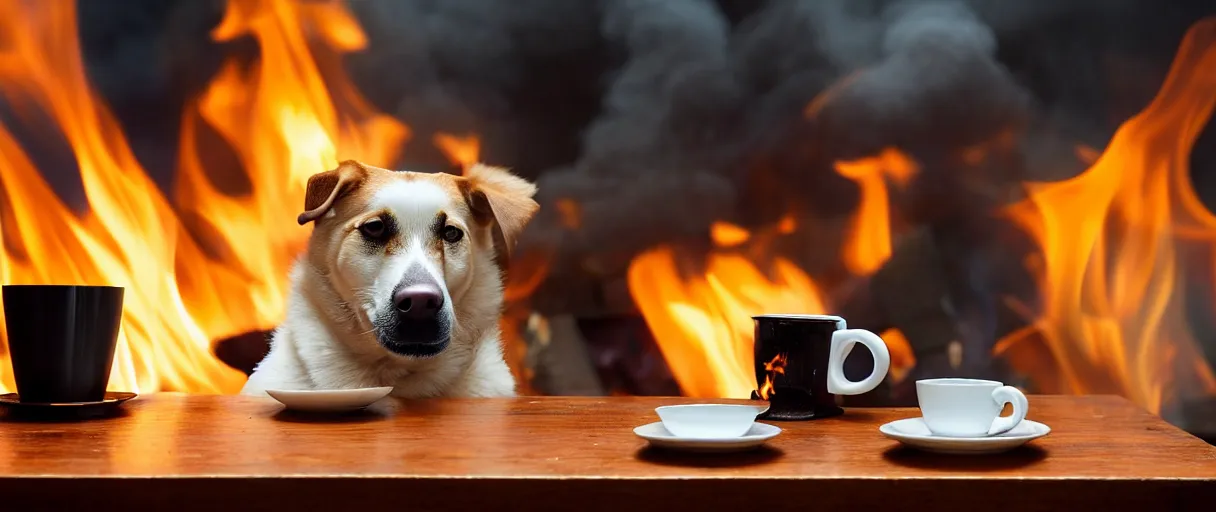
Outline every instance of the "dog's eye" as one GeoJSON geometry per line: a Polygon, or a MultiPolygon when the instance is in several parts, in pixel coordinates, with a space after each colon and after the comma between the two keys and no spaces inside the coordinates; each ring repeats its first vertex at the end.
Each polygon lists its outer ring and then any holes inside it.
{"type": "Polygon", "coordinates": [[[387,231],[386,225],[384,221],[380,219],[371,219],[359,225],[359,230],[363,236],[371,240],[379,240],[383,238],[387,231]]]}
{"type": "Polygon", "coordinates": [[[461,240],[464,234],[462,230],[454,226],[446,226],[442,231],[441,235],[444,240],[449,243],[455,243],[461,240]]]}

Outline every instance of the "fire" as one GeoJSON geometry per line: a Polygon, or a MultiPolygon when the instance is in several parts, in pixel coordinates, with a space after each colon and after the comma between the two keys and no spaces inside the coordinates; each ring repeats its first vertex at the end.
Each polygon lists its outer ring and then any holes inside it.
{"type": "Polygon", "coordinates": [[[772,359],[764,364],[766,374],[765,381],[758,391],[760,398],[768,401],[775,391],[774,386],[775,378],[777,374],[784,374],[787,361],[787,355],[783,353],[779,353],[772,359]]]}
{"type": "MultiPolygon", "coordinates": [[[[260,44],[261,58],[249,68],[230,61],[184,114],[177,185],[170,199],[149,178],[131,152],[117,122],[89,86],[83,71],[77,39],[75,1],[0,2],[0,92],[22,112],[42,112],[56,123],[76,159],[89,208],[78,214],[56,196],[28,155],[46,148],[22,148],[8,127],[0,125],[0,181],[5,199],[0,204],[0,232],[4,242],[0,260],[0,281],[7,283],[109,284],[127,287],[124,316],[110,389],[139,391],[236,392],[245,376],[221,363],[210,351],[213,339],[273,327],[283,315],[287,271],[309,234],[292,220],[302,204],[307,176],[335,166],[339,158],[356,158],[381,165],[390,164],[409,133],[405,126],[372,110],[343,76],[339,54],[360,49],[367,43],[359,26],[340,3],[232,0],[213,38],[223,41],[248,33],[260,44]],[[239,161],[239,169],[221,168],[204,157],[223,149],[208,145],[202,131],[216,132],[239,161]],[[216,172],[244,171],[248,188],[237,195],[216,190],[209,177],[216,172]]],[[[7,363],[0,365],[0,389],[14,387],[7,363]]]]}
{"type": "Polygon", "coordinates": [[[900,329],[892,328],[881,333],[880,335],[888,349],[890,357],[890,366],[888,372],[888,379],[892,382],[897,383],[903,381],[911,370],[915,367],[916,360],[910,343],[900,329]]]}
{"type": "Polygon", "coordinates": [[[1196,394],[1216,393],[1216,382],[1186,325],[1184,296],[1177,286],[1187,282],[1186,263],[1199,254],[1210,262],[1216,250],[1216,216],[1203,207],[1191,187],[1188,162],[1195,140],[1211,117],[1216,96],[1216,17],[1195,24],[1183,40],[1168,76],[1151,105],[1123,124],[1089,169],[1068,181],[1028,184],[1028,199],[1012,208],[1008,214],[1037,239],[1042,253],[1040,283],[1042,309],[1031,328],[1004,339],[996,348],[1049,393],[1119,393],[1156,413],[1166,404],[1196,394]],[[1050,355],[1050,365],[1032,354],[1043,351],[1050,355]]]}
{"type": "Polygon", "coordinates": [[[797,228],[797,220],[791,215],[787,215],[778,222],[777,231],[779,234],[788,235],[794,233],[797,228]]]}
{"type": "Polygon", "coordinates": [[[891,231],[889,206],[888,181],[898,186],[904,186],[918,171],[918,166],[911,158],[894,148],[886,148],[877,155],[856,160],[835,162],[835,169],[839,174],[856,182],[861,187],[861,202],[852,224],[842,257],[846,268],[855,275],[868,275],[874,273],[891,255],[891,231]]]}
{"type": "Polygon", "coordinates": [[[719,222],[711,226],[711,237],[718,247],[731,247],[740,245],[748,241],[751,235],[747,230],[729,223],[719,222]]]}
{"type": "MultiPolygon", "coordinates": [[[[753,325],[750,316],[761,313],[823,313],[825,308],[817,284],[791,261],[779,257],[772,260],[769,273],[762,270],[755,262],[731,248],[716,248],[706,257],[703,269],[695,273],[686,273],[673,247],[660,246],[637,256],[629,266],[627,278],[630,291],[684,394],[695,397],[748,397],[756,387],[753,365],[753,325]]],[[[734,234],[746,233],[748,238],[762,238],[736,226],[719,226],[713,231],[734,234]]]]}
{"type": "Polygon", "coordinates": [[[281,317],[288,269],[305,242],[309,231],[296,227],[291,217],[301,206],[308,176],[336,166],[339,160],[355,155],[381,165],[390,163],[410,133],[404,125],[371,109],[343,74],[338,54],[362,49],[367,43],[356,21],[339,3],[244,0],[229,2],[226,15],[212,35],[220,42],[250,33],[260,44],[261,58],[250,70],[242,72],[236,61],[229,61],[197,103],[197,113],[184,118],[178,204],[193,217],[207,220],[231,255],[231,260],[218,265],[200,261],[186,277],[214,291],[192,295],[188,310],[204,321],[215,324],[206,332],[215,338],[275,325],[281,317]],[[202,123],[217,131],[237,153],[251,181],[251,195],[234,200],[212,188],[200,156],[209,148],[199,146],[195,137],[202,123]],[[215,301],[217,294],[245,289],[254,299],[251,305],[215,301]],[[305,33],[313,33],[326,44],[309,46],[305,33]],[[233,325],[251,306],[258,314],[233,325]],[[263,276],[251,284],[248,276],[263,276]],[[234,276],[234,268],[248,275],[234,276]]]}
{"type": "Polygon", "coordinates": [[[445,155],[453,165],[466,169],[479,162],[480,156],[480,138],[475,135],[468,135],[461,137],[444,133],[437,133],[433,138],[434,143],[445,155]]]}

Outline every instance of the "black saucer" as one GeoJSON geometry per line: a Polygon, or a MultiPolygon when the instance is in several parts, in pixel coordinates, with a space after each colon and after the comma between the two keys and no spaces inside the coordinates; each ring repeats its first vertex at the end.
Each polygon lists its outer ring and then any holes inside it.
{"type": "Polygon", "coordinates": [[[21,402],[17,393],[11,393],[0,395],[0,407],[8,409],[10,414],[17,414],[23,417],[31,417],[73,419],[91,418],[111,415],[124,402],[138,396],[135,392],[111,392],[107,391],[101,401],[52,403],[21,402]]]}
{"type": "MultiPolygon", "coordinates": [[[[833,403],[826,400],[816,400],[809,394],[803,391],[781,388],[782,392],[773,394],[769,399],[769,408],[756,419],[779,421],[802,421],[829,418],[843,414],[844,410],[833,403]]],[[[751,400],[763,400],[754,389],[751,393],[751,400]]]]}

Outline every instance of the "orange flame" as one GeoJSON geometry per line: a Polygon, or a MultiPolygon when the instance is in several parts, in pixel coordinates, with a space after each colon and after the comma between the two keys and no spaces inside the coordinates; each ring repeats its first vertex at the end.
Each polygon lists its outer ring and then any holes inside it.
{"type": "Polygon", "coordinates": [[[1078,160],[1088,165],[1092,165],[1097,161],[1101,154],[1099,151],[1091,147],[1083,145],[1079,145],[1074,148],[1074,150],[1078,160]]]}
{"type": "Polygon", "coordinates": [[[740,245],[748,241],[751,235],[748,231],[736,225],[724,222],[716,222],[711,227],[711,237],[717,246],[722,247],[731,247],[740,245]]]}
{"type": "MultiPolygon", "coordinates": [[[[125,311],[110,388],[146,393],[155,391],[236,392],[245,379],[211,354],[212,339],[275,326],[283,313],[287,270],[308,234],[292,221],[302,204],[307,176],[335,166],[340,156],[387,164],[408,135],[407,127],[374,112],[343,77],[337,54],[359,49],[367,43],[358,25],[339,3],[232,0],[214,37],[223,41],[249,32],[260,43],[261,59],[249,69],[230,61],[183,117],[181,162],[173,206],[135,160],[117,123],[86,83],[77,40],[75,1],[2,2],[0,11],[0,89],[11,103],[29,111],[44,111],[58,124],[78,163],[89,211],[79,216],[59,200],[6,127],[0,125],[0,182],[2,186],[0,278],[4,283],[112,284],[126,287],[125,311]],[[221,169],[205,168],[203,155],[215,151],[198,137],[203,129],[215,130],[237,156],[248,180],[247,192],[237,195],[222,194],[211,185],[210,174],[221,169]]],[[[12,375],[0,372],[0,388],[12,389],[12,375]]]]}
{"type": "Polygon", "coordinates": [[[777,231],[779,234],[788,235],[794,233],[797,228],[797,220],[791,215],[786,215],[778,222],[777,231]]]}
{"type": "Polygon", "coordinates": [[[855,275],[868,275],[874,272],[891,256],[891,231],[889,206],[888,181],[903,187],[918,171],[918,165],[909,157],[895,148],[885,148],[878,155],[851,161],[837,161],[834,167],[839,174],[856,182],[861,188],[861,202],[857,213],[854,218],[842,256],[846,268],[855,275]]]}
{"type": "Polygon", "coordinates": [[[890,357],[890,364],[888,378],[890,382],[897,383],[903,381],[914,366],[916,362],[911,345],[904,334],[899,329],[891,328],[881,333],[881,337],[888,349],[890,357]]]}
{"type": "Polygon", "coordinates": [[[1088,170],[1066,182],[1028,184],[1028,199],[1008,211],[1039,243],[1042,254],[1040,284],[1043,308],[1033,327],[1004,339],[996,348],[1051,393],[1118,393],[1157,413],[1164,404],[1192,393],[1216,393],[1216,382],[1186,325],[1184,295],[1174,291],[1186,278],[1183,255],[1197,250],[1216,251],[1216,217],[1201,205],[1190,184],[1188,160],[1196,138],[1210,118],[1216,101],[1216,17],[1194,24],[1181,45],[1168,76],[1151,105],[1121,126],[1107,147],[1088,170]],[[1035,341],[1041,341],[1055,365],[1044,365],[1042,358],[1023,358],[1017,351],[1034,351],[1035,341]]]}
{"type": "Polygon", "coordinates": [[[661,246],[636,256],[629,266],[627,279],[630,291],[684,395],[696,397],[748,397],[756,387],[754,368],[752,315],[762,313],[821,313],[825,310],[818,286],[799,267],[784,258],[774,258],[767,274],[744,255],[722,249],[709,253],[702,273],[685,277],[673,247],[661,246]]]}
{"type": "Polygon", "coordinates": [[[783,353],[778,353],[773,359],[763,364],[766,372],[765,381],[758,391],[760,398],[764,400],[769,400],[774,393],[774,381],[777,374],[784,374],[787,361],[787,356],[783,353]]]}
{"type": "Polygon", "coordinates": [[[444,133],[437,133],[433,138],[434,143],[445,155],[453,165],[461,166],[462,170],[466,170],[478,162],[480,157],[480,138],[475,135],[468,135],[461,137],[444,133]]]}

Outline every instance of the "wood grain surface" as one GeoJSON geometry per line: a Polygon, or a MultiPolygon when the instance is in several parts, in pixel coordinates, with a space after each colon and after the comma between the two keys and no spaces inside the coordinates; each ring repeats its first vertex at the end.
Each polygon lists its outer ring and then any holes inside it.
{"type": "Polygon", "coordinates": [[[886,422],[916,415],[916,409],[849,409],[844,416],[811,422],[771,422],[785,430],[762,450],[732,455],[687,455],[653,450],[631,432],[634,427],[658,420],[652,409],[659,405],[698,402],[685,398],[545,397],[411,401],[382,400],[363,413],[325,418],[290,413],[274,400],[232,396],[157,394],[128,401],[118,417],[76,422],[49,422],[4,418],[0,423],[0,510],[69,509],[238,509],[433,510],[453,508],[618,510],[696,507],[704,510],[817,509],[828,506],[850,510],[951,509],[956,506],[986,510],[1127,510],[1212,510],[1216,503],[1216,449],[1118,397],[1032,396],[1029,418],[1052,426],[1053,433],[1015,451],[993,456],[944,456],[913,451],[881,436],[876,428],[886,422]]]}

